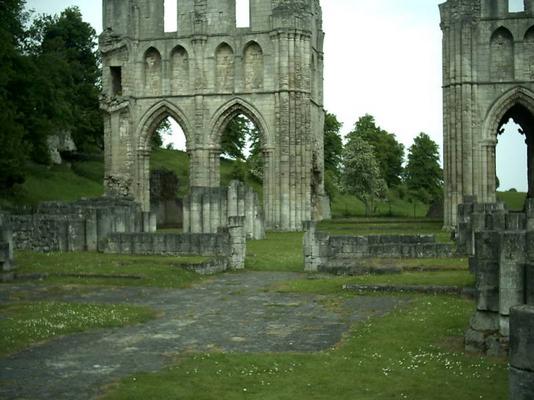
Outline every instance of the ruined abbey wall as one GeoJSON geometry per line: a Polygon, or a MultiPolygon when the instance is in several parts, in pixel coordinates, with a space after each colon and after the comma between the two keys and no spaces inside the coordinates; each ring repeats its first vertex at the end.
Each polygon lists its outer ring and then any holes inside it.
{"type": "Polygon", "coordinates": [[[220,187],[221,136],[227,123],[238,114],[246,115],[261,131],[264,166],[264,209],[267,228],[298,231],[303,220],[320,219],[324,212],[323,153],[323,38],[321,8],[318,0],[250,0],[250,28],[236,28],[236,0],[178,0],[178,32],[164,32],[164,0],[104,0],[104,31],[100,38],[100,47],[103,57],[103,93],[101,105],[105,113],[106,170],[105,183],[108,194],[133,197],[141,203],[144,210],[149,210],[150,137],[164,118],[171,116],[180,124],[186,136],[188,153],[190,157],[190,186],[195,187],[220,187]]]}
{"type": "Polygon", "coordinates": [[[534,114],[534,0],[525,0],[523,12],[509,12],[509,0],[449,0],[440,6],[443,35],[444,152],[445,198],[445,226],[454,227],[457,220],[456,207],[463,202],[464,196],[476,196],[481,203],[492,203],[496,201],[496,150],[499,130],[511,117],[523,128],[528,148],[530,198],[534,193],[534,134],[533,130],[534,114]]]}

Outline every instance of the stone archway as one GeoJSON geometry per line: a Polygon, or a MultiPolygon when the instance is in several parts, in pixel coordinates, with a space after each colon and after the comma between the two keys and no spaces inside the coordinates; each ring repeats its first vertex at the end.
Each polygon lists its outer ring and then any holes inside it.
{"type": "Polygon", "coordinates": [[[521,128],[524,135],[527,148],[527,158],[528,198],[534,197],[534,93],[527,89],[522,87],[518,87],[501,96],[492,106],[488,112],[483,127],[483,131],[485,139],[481,141],[480,149],[481,159],[480,157],[481,165],[479,166],[485,173],[481,182],[482,186],[480,190],[482,196],[490,202],[496,202],[496,147],[498,144],[498,137],[501,132],[501,128],[511,119],[515,121],[521,128]]]}
{"type": "MultiPolygon", "coordinates": [[[[141,204],[144,210],[150,210],[150,156],[152,151],[150,142],[151,137],[157,128],[165,118],[171,117],[179,124],[183,131],[186,139],[186,149],[189,150],[190,146],[190,127],[187,118],[181,110],[169,102],[161,101],[156,104],[147,111],[141,120],[138,128],[139,130],[137,135],[138,139],[137,147],[136,176],[137,187],[134,188],[135,192],[135,197],[141,204]]],[[[190,176],[194,173],[190,167],[190,176]]]]}
{"type": "Polygon", "coordinates": [[[504,119],[514,117],[522,120],[523,125],[530,125],[530,116],[534,114],[534,76],[532,69],[534,58],[534,8],[529,1],[525,10],[517,13],[509,11],[507,0],[449,0],[440,6],[443,35],[443,84],[445,211],[445,227],[453,228],[457,221],[457,207],[467,197],[474,197],[478,202],[489,203],[496,201],[496,150],[498,131],[504,119]]]}

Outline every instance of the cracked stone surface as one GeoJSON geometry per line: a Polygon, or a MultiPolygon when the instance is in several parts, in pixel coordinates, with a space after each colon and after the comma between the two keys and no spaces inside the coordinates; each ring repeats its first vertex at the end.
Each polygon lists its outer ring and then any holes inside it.
{"type": "Polygon", "coordinates": [[[267,289],[277,282],[299,278],[303,275],[286,273],[243,273],[222,275],[188,289],[126,288],[100,288],[59,295],[49,293],[41,287],[5,286],[0,296],[0,303],[6,303],[16,293],[26,289],[34,300],[52,300],[89,303],[133,304],[151,307],[161,313],[161,317],[143,324],[122,328],[104,329],[58,338],[0,360],[0,399],[96,399],[101,393],[104,386],[116,380],[136,373],[157,371],[172,363],[174,356],[186,352],[205,352],[213,350],[229,352],[312,352],[326,349],[338,343],[351,324],[372,317],[386,314],[408,300],[394,297],[355,297],[344,302],[339,309],[327,308],[322,301],[325,297],[316,295],[276,293],[267,289]]]}

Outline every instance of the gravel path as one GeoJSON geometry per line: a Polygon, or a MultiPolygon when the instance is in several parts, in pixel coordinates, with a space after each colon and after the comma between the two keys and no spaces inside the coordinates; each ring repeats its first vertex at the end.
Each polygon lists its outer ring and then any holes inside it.
{"type": "MultiPolygon", "coordinates": [[[[325,307],[321,296],[277,293],[267,290],[273,283],[301,278],[300,274],[247,272],[238,274],[225,274],[189,289],[168,290],[148,288],[99,288],[79,294],[52,296],[53,300],[95,303],[126,303],[152,307],[162,313],[162,317],[144,324],[124,328],[101,330],[59,338],[0,360],[0,399],[96,399],[101,392],[101,388],[117,379],[141,372],[158,371],[173,361],[173,356],[187,351],[264,352],[310,352],[319,351],[335,345],[353,322],[388,313],[407,299],[391,297],[356,297],[346,301],[338,311],[325,307]]],[[[8,301],[16,293],[29,287],[4,286],[0,298],[0,303],[8,301]]],[[[35,300],[50,299],[51,294],[37,286],[31,292],[35,300]]]]}

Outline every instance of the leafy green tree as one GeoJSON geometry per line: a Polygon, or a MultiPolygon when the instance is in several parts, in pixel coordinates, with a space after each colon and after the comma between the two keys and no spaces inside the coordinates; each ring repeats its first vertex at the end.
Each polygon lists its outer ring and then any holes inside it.
{"type": "Polygon", "coordinates": [[[413,145],[409,148],[408,161],[405,171],[405,180],[409,190],[413,193],[416,198],[425,203],[428,203],[441,197],[443,193],[443,172],[439,163],[439,147],[426,133],[420,133],[414,140],[413,145]]]}
{"type": "Polygon", "coordinates": [[[239,174],[234,176],[241,179],[244,176],[248,176],[260,182],[263,180],[263,159],[261,145],[261,135],[258,129],[249,119],[242,115],[238,115],[229,122],[223,134],[221,146],[223,156],[245,163],[239,164],[239,174]],[[247,158],[245,150],[248,145],[250,153],[247,158]]]}
{"type": "Polygon", "coordinates": [[[403,171],[404,151],[404,146],[396,140],[396,136],[382,129],[377,125],[373,116],[367,114],[358,120],[353,131],[347,136],[350,137],[358,136],[364,140],[372,146],[374,155],[378,163],[380,170],[382,176],[389,187],[394,187],[400,184],[403,171]]]}
{"type": "Polygon", "coordinates": [[[357,197],[365,204],[367,216],[372,208],[376,199],[382,198],[386,195],[387,189],[386,183],[382,177],[378,163],[374,155],[373,147],[358,135],[353,135],[346,145],[343,152],[343,162],[341,183],[344,191],[357,197]]]}
{"type": "Polygon", "coordinates": [[[35,128],[45,132],[44,136],[64,131],[70,132],[78,148],[82,150],[89,150],[95,147],[103,149],[103,119],[99,109],[100,75],[99,60],[96,50],[96,33],[90,25],[82,20],[81,11],[76,7],[66,8],[59,16],[41,16],[35,20],[28,33],[26,48],[34,59],[38,75],[36,85],[40,94],[45,94],[52,100],[48,105],[41,105],[49,123],[42,126],[42,121],[35,121],[35,128]]]}
{"type": "Polygon", "coordinates": [[[26,147],[23,142],[25,133],[23,124],[13,98],[17,93],[17,72],[23,60],[21,55],[20,46],[24,36],[24,30],[23,26],[26,18],[24,11],[24,0],[0,0],[0,111],[0,190],[8,190],[15,184],[24,182],[24,166],[26,158],[26,147]]]}
{"type": "Polygon", "coordinates": [[[333,172],[337,174],[339,173],[342,160],[343,145],[340,131],[342,127],[342,123],[337,118],[335,114],[329,113],[327,112],[325,116],[324,131],[324,159],[325,169],[333,172]]]}
{"type": "Polygon", "coordinates": [[[152,149],[157,149],[162,147],[164,142],[164,137],[172,135],[172,129],[171,122],[169,118],[165,118],[156,129],[151,138],[151,145],[152,149]]]}

